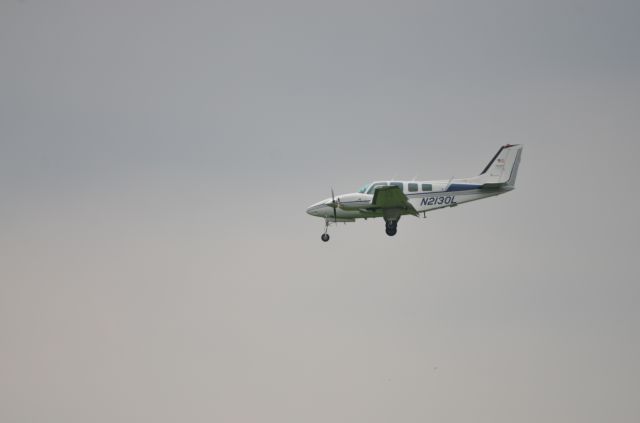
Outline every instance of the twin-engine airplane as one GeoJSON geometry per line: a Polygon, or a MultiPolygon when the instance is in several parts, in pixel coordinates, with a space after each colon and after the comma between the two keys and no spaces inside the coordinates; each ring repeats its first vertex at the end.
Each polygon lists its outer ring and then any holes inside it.
{"type": "Polygon", "coordinates": [[[453,207],[459,204],[503,194],[515,189],[515,183],[522,150],[522,145],[506,145],[501,147],[480,175],[468,178],[433,181],[378,181],[365,185],[358,192],[334,196],[332,189],[332,197],[307,207],[307,213],[325,219],[325,230],[321,237],[322,241],[329,241],[328,227],[330,223],[353,222],[357,219],[384,217],[387,235],[392,236],[397,233],[397,224],[401,216],[406,215],[418,216],[422,213],[426,218],[426,212],[446,207],[453,207]]]}

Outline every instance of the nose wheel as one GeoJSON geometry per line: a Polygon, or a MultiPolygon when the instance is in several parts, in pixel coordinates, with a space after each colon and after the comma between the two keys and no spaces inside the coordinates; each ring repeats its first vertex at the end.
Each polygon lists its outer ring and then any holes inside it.
{"type": "Polygon", "coordinates": [[[324,242],[328,242],[330,238],[329,234],[326,232],[328,232],[329,220],[327,219],[325,219],[325,228],[324,232],[321,236],[321,240],[324,242]]]}
{"type": "Polygon", "coordinates": [[[394,236],[397,232],[397,220],[389,220],[387,221],[386,222],[386,226],[385,230],[387,235],[390,236],[394,236]]]}

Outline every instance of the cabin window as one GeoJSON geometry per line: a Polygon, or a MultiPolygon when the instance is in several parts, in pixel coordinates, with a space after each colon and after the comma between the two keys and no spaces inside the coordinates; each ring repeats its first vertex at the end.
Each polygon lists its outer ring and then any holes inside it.
{"type": "Polygon", "coordinates": [[[367,194],[373,194],[375,190],[378,186],[386,186],[386,183],[384,182],[377,182],[379,183],[375,183],[370,186],[367,192],[367,194]]]}
{"type": "Polygon", "coordinates": [[[422,191],[432,191],[432,184],[422,184],[422,191]]]}
{"type": "Polygon", "coordinates": [[[408,191],[411,192],[417,192],[418,190],[418,184],[416,183],[408,183],[408,191]]]}
{"type": "Polygon", "coordinates": [[[399,187],[402,192],[403,189],[403,183],[401,182],[390,182],[390,186],[395,186],[399,187]]]}

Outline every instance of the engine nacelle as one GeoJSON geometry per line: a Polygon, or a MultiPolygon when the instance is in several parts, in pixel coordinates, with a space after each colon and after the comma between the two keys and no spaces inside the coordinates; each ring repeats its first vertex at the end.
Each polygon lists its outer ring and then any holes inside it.
{"type": "Polygon", "coordinates": [[[337,205],[343,210],[358,210],[364,207],[368,207],[371,203],[372,196],[370,195],[358,193],[354,193],[352,194],[345,194],[340,196],[336,198],[337,205]]]}

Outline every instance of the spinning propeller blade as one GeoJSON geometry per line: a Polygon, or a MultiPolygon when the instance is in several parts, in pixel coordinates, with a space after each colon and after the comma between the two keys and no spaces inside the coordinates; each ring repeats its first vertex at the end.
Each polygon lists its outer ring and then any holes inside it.
{"type": "Polygon", "coordinates": [[[335,200],[335,198],[333,188],[331,188],[332,198],[332,204],[334,216],[334,222],[337,222],[337,206],[338,206],[335,200]]]}

